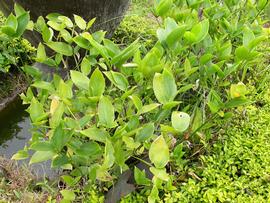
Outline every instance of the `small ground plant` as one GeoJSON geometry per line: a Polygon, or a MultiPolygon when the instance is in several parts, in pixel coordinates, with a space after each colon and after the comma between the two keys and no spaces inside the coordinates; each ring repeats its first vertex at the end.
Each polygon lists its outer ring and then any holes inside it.
{"type": "MultiPolygon", "coordinates": [[[[87,186],[97,184],[104,188],[111,188],[122,173],[130,169],[134,172],[134,178],[138,186],[152,189],[147,200],[154,203],[160,198],[159,193],[163,190],[176,190],[178,177],[186,174],[188,167],[185,163],[186,159],[199,153],[213,138],[213,134],[218,133],[217,122],[226,122],[232,115],[232,109],[252,102],[246,96],[249,91],[245,84],[251,71],[264,59],[264,52],[257,47],[260,43],[267,40],[269,34],[263,26],[264,22],[261,17],[268,1],[259,1],[255,3],[248,1],[183,1],[163,0],[155,2],[155,15],[163,21],[157,32],[157,43],[144,55],[140,50],[138,39],[125,48],[121,48],[111,40],[105,38],[105,32],[101,31],[93,32],[89,31],[94,21],[86,22],[81,17],[74,15],[74,20],[58,14],[50,14],[45,18],[39,17],[33,28],[41,34],[43,41],[38,45],[36,61],[48,65],[53,69],[66,69],[68,74],[63,78],[55,74],[52,80],[46,80],[36,67],[25,66],[24,70],[35,78],[27,93],[22,95],[25,104],[29,104],[28,111],[33,125],[32,138],[27,146],[12,157],[16,159],[24,159],[29,156],[28,151],[33,150],[30,162],[32,164],[52,159],[52,167],[65,169],[70,173],[62,177],[66,187],[61,192],[64,201],[73,201],[80,192],[76,190],[76,184],[83,183],[87,186]],[[144,171],[136,167],[134,159],[145,164],[152,175],[148,177],[144,171]]],[[[16,8],[17,18],[12,14],[8,19],[14,21],[26,13],[18,4],[16,8]]],[[[6,35],[17,36],[8,30],[13,24],[7,24],[6,35]]]]}

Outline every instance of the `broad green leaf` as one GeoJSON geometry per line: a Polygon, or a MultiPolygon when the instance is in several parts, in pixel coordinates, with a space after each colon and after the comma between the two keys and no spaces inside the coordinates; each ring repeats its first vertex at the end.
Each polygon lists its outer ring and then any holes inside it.
{"type": "Polygon", "coordinates": [[[25,31],[30,20],[30,16],[28,12],[23,13],[25,14],[20,15],[17,19],[18,25],[16,31],[16,37],[20,37],[25,31]]]}
{"type": "Polygon", "coordinates": [[[91,141],[89,142],[84,143],[76,150],[76,154],[80,155],[81,156],[89,157],[93,157],[101,154],[101,150],[102,151],[98,143],[91,141]]]}
{"type": "Polygon", "coordinates": [[[163,73],[162,74],[156,73],[153,80],[153,87],[155,95],[157,99],[160,103],[165,104],[169,102],[173,101],[177,93],[177,89],[174,77],[173,76],[167,69],[164,69],[163,73]]]}
{"type": "Polygon", "coordinates": [[[100,99],[98,107],[98,111],[99,123],[100,124],[104,126],[109,128],[113,127],[115,123],[114,122],[115,117],[114,112],[114,107],[111,102],[111,101],[108,97],[102,96],[100,99]]]}
{"type": "Polygon", "coordinates": [[[54,129],[53,134],[51,140],[51,142],[54,147],[55,151],[60,152],[64,146],[66,140],[65,137],[66,137],[65,133],[63,129],[63,125],[59,125],[54,129]]]}
{"type": "Polygon", "coordinates": [[[24,8],[22,7],[17,3],[15,3],[14,8],[14,9],[16,16],[20,16],[24,14],[26,12],[24,8]]]}
{"type": "Polygon", "coordinates": [[[70,44],[71,42],[72,44],[73,39],[69,31],[68,31],[64,29],[60,31],[60,35],[66,42],[70,44]]]}
{"type": "Polygon", "coordinates": [[[52,115],[51,116],[50,123],[50,127],[54,128],[58,126],[59,125],[61,121],[65,110],[65,106],[63,102],[60,102],[59,104],[52,115]]]}
{"type": "Polygon", "coordinates": [[[59,16],[57,19],[66,25],[66,27],[72,28],[74,26],[72,21],[70,21],[72,20],[65,16],[59,16]]]}
{"type": "Polygon", "coordinates": [[[128,85],[129,85],[127,80],[124,75],[118,72],[111,71],[109,72],[105,72],[105,74],[110,81],[117,87],[121,90],[124,91],[126,91],[128,87],[128,85]]]}
{"type": "Polygon", "coordinates": [[[157,103],[153,103],[153,104],[146,105],[141,108],[138,112],[137,114],[141,115],[142,114],[147,113],[151,111],[152,111],[160,106],[161,105],[157,103]]]}
{"type": "Polygon", "coordinates": [[[169,179],[169,174],[167,173],[165,168],[159,169],[154,167],[150,167],[150,171],[152,172],[154,176],[164,181],[168,181],[169,179]]]}
{"type": "Polygon", "coordinates": [[[33,97],[30,105],[28,109],[28,111],[30,115],[30,117],[33,123],[40,121],[44,116],[45,112],[44,113],[43,105],[38,101],[37,100],[35,97],[33,97]]]}
{"type": "Polygon", "coordinates": [[[31,150],[40,151],[54,151],[53,146],[50,142],[46,141],[41,141],[43,142],[35,142],[32,144],[31,144],[30,148],[31,150]]]}
{"type": "Polygon", "coordinates": [[[151,182],[146,176],[145,171],[145,170],[142,171],[135,166],[134,171],[134,178],[136,182],[136,184],[141,185],[143,185],[150,186],[151,182]]]}
{"type": "Polygon", "coordinates": [[[42,29],[42,38],[45,43],[46,41],[46,43],[51,41],[54,34],[53,30],[50,28],[48,28],[46,24],[45,24],[42,29]]]}
{"type": "Polygon", "coordinates": [[[171,118],[172,124],[172,125],[177,131],[182,132],[186,131],[188,128],[190,124],[190,121],[191,119],[189,115],[183,112],[174,111],[172,114],[171,118]]]}
{"type": "Polygon", "coordinates": [[[100,71],[97,67],[93,73],[92,73],[89,83],[89,91],[91,96],[95,97],[95,96],[99,97],[104,93],[105,89],[105,80],[101,71],[100,71]]]}
{"type": "Polygon", "coordinates": [[[47,42],[46,45],[50,48],[56,52],[66,56],[72,56],[73,54],[73,48],[68,44],[64,42],[57,42],[49,41],[51,42],[47,42]]]}
{"type": "Polygon", "coordinates": [[[74,19],[76,24],[81,30],[85,30],[87,25],[85,20],[81,17],[77,15],[74,15],[74,19]]]}
{"type": "Polygon", "coordinates": [[[113,165],[115,161],[114,150],[114,148],[110,140],[107,139],[106,141],[105,148],[104,158],[104,162],[102,166],[103,167],[106,169],[111,168],[113,165]]]}
{"type": "Polygon", "coordinates": [[[250,53],[248,49],[249,48],[243,47],[245,46],[241,46],[237,48],[236,47],[235,53],[236,57],[241,60],[248,60],[249,58],[250,53]]]}
{"type": "Polygon", "coordinates": [[[160,200],[159,195],[159,191],[156,185],[154,185],[149,196],[148,197],[148,203],[154,203],[158,202],[159,198],[160,200]]]}
{"type": "Polygon", "coordinates": [[[29,164],[40,163],[40,162],[44,162],[51,159],[56,155],[55,152],[51,151],[36,151],[32,156],[30,160],[29,164]]]}
{"type": "Polygon", "coordinates": [[[158,4],[155,7],[156,14],[160,16],[165,16],[170,10],[171,12],[171,9],[173,5],[173,0],[160,0],[158,4]]]}
{"type": "Polygon", "coordinates": [[[73,97],[73,93],[72,86],[68,84],[67,84],[61,79],[59,83],[58,88],[57,90],[60,98],[64,99],[68,98],[66,99],[71,99],[73,97]]]}
{"type": "Polygon", "coordinates": [[[37,50],[37,59],[36,60],[41,63],[46,60],[47,57],[45,48],[43,44],[41,43],[39,43],[37,50]]]}
{"type": "Polygon", "coordinates": [[[138,142],[142,142],[142,143],[146,141],[153,136],[154,132],[154,123],[149,123],[145,125],[144,125],[142,129],[140,130],[139,131],[136,135],[135,140],[138,142]]]}
{"type": "Polygon", "coordinates": [[[113,65],[117,65],[118,67],[122,65],[130,58],[136,53],[140,46],[138,42],[138,40],[135,41],[126,48],[123,50],[118,54],[116,56],[112,58],[111,62],[113,65]]]}
{"type": "Polygon", "coordinates": [[[237,97],[239,98],[235,98],[226,102],[225,104],[225,108],[233,108],[241,106],[250,104],[251,102],[250,100],[242,97],[237,97]]]}
{"type": "Polygon", "coordinates": [[[192,43],[198,43],[202,41],[207,35],[209,30],[209,20],[207,19],[204,20],[198,23],[193,27],[191,31],[186,32],[184,35],[185,38],[192,43]]]}
{"type": "Polygon", "coordinates": [[[91,139],[91,140],[100,142],[105,143],[107,138],[109,138],[109,133],[104,130],[96,128],[97,127],[93,127],[89,128],[80,132],[83,135],[91,139]]]}
{"type": "Polygon", "coordinates": [[[248,47],[249,43],[256,38],[255,37],[255,36],[252,30],[246,26],[243,30],[243,45],[246,47],[248,47]]]}
{"type": "Polygon", "coordinates": [[[159,137],[151,144],[149,151],[149,157],[151,161],[155,166],[157,168],[164,168],[167,164],[169,162],[170,156],[169,149],[167,144],[165,140],[162,135],[161,136],[157,136],[159,137]]]}
{"type": "Polygon", "coordinates": [[[90,81],[88,77],[86,77],[83,73],[76,71],[72,71],[74,70],[70,71],[71,78],[73,82],[78,88],[82,89],[87,90],[89,89],[89,85],[90,81]]]}
{"type": "Polygon", "coordinates": [[[90,42],[86,39],[80,35],[77,35],[77,36],[73,38],[73,41],[80,47],[84,49],[88,50],[92,47],[90,42]]]}
{"type": "Polygon", "coordinates": [[[53,92],[55,91],[53,85],[51,83],[43,81],[38,81],[34,82],[34,84],[30,85],[39,89],[47,90],[52,93],[53,92]]]}
{"type": "Polygon", "coordinates": [[[230,88],[230,94],[231,98],[244,97],[247,92],[247,88],[246,85],[240,82],[241,83],[236,84],[232,84],[230,88]]]}
{"type": "Polygon", "coordinates": [[[29,156],[28,151],[26,150],[20,150],[15,154],[13,155],[11,159],[14,160],[23,160],[28,158],[29,156]]]}
{"type": "Polygon", "coordinates": [[[75,193],[73,192],[75,191],[69,190],[61,190],[60,192],[64,199],[65,200],[70,201],[74,201],[76,197],[75,193]]]}
{"type": "Polygon", "coordinates": [[[95,22],[96,20],[96,18],[94,18],[90,20],[87,24],[87,25],[86,29],[89,30],[95,22]]]}
{"type": "Polygon", "coordinates": [[[132,95],[128,97],[133,101],[133,103],[138,111],[139,110],[143,107],[143,105],[141,99],[136,95],[132,95]]]}
{"type": "Polygon", "coordinates": [[[86,74],[86,76],[90,74],[91,70],[91,64],[89,60],[85,57],[84,57],[81,63],[81,71],[85,76],[86,74]]]}

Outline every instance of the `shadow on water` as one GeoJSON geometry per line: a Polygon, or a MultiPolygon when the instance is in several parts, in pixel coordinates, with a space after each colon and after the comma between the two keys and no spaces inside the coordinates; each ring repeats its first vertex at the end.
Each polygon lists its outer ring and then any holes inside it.
{"type": "Polygon", "coordinates": [[[9,158],[17,151],[21,149],[25,146],[25,143],[29,140],[31,136],[30,131],[31,124],[27,113],[25,110],[28,106],[22,105],[22,102],[18,96],[18,98],[7,106],[4,110],[0,112],[0,155],[9,158]]]}
{"type": "MultiPolygon", "coordinates": [[[[31,123],[28,114],[25,110],[26,110],[27,106],[23,105],[21,100],[18,96],[18,98],[7,106],[4,110],[0,112],[0,155],[6,158],[10,158],[18,151],[24,148],[26,144],[31,137],[31,133],[30,131],[31,127],[31,123]]],[[[32,172],[39,177],[47,177],[51,179],[57,176],[57,171],[53,171],[50,167],[50,161],[47,162],[33,165],[31,168],[32,172]]],[[[29,159],[23,161],[19,161],[19,164],[27,165],[29,159]]]]}

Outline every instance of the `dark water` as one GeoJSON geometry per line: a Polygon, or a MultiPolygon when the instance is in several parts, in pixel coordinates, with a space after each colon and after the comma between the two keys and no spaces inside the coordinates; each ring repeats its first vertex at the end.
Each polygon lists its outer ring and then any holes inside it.
{"type": "Polygon", "coordinates": [[[11,158],[11,156],[19,150],[23,148],[27,142],[31,137],[30,130],[31,125],[30,124],[30,120],[26,111],[25,112],[26,106],[24,106],[19,98],[16,99],[16,100],[7,106],[4,110],[0,112],[0,155],[5,157],[7,158],[11,158]]]}
{"type": "MultiPolygon", "coordinates": [[[[31,127],[31,123],[28,114],[25,110],[26,110],[27,106],[23,105],[19,97],[10,104],[2,111],[0,111],[0,155],[6,158],[10,158],[19,150],[23,149],[31,137],[31,133],[30,131],[31,127]]],[[[54,171],[50,169],[50,161],[45,163],[37,164],[31,166],[31,171],[39,177],[47,177],[51,179],[57,176],[58,171],[54,171]]],[[[19,164],[27,165],[29,160],[29,159],[19,162],[19,164]]]]}

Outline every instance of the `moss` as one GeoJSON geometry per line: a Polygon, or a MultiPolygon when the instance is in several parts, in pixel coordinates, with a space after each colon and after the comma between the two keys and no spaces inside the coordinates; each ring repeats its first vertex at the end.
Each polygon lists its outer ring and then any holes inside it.
{"type": "Polygon", "coordinates": [[[150,49],[155,43],[156,42],[155,29],[156,31],[158,25],[157,21],[153,15],[151,13],[151,2],[144,0],[137,1],[135,0],[132,3],[130,8],[125,17],[118,28],[115,32],[113,38],[113,39],[116,43],[124,45],[124,46],[129,44],[139,38],[141,43],[146,49],[150,49]]]}

